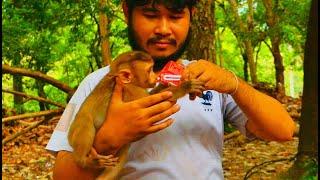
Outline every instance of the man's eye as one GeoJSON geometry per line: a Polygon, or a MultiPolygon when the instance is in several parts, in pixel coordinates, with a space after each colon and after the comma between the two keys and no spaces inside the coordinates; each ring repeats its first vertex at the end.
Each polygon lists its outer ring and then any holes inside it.
{"type": "Polygon", "coordinates": [[[182,16],[177,15],[173,15],[169,17],[172,19],[173,19],[177,20],[182,18],[182,16]]]}
{"type": "Polygon", "coordinates": [[[156,18],[158,16],[155,14],[144,14],[145,17],[152,19],[152,18],[156,18]]]}

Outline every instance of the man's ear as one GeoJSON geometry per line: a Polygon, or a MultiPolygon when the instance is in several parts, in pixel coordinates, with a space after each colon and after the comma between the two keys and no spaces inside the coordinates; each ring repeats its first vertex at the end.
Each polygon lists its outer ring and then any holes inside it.
{"type": "Polygon", "coordinates": [[[129,12],[127,3],[123,0],[122,2],[122,6],[123,12],[125,16],[125,20],[128,25],[129,12]]]}
{"type": "Polygon", "coordinates": [[[130,70],[128,69],[123,69],[119,71],[118,74],[118,78],[123,84],[127,84],[132,82],[133,75],[132,74],[130,70]]]}

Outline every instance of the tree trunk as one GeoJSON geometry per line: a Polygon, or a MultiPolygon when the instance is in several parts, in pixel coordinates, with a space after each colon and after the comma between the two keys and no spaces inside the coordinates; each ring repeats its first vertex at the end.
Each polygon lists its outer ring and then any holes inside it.
{"type": "Polygon", "coordinates": [[[231,11],[235,20],[235,23],[234,27],[233,32],[235,35],[239,40],[239,45],[243,44],[244,48],[244,52],[246,53],[247,61],[249,66],[251,82],[255,84],[256,83],[257,83],[256,69],[253,52],[254,54],[254,48],[251,41],[250,36],[251,33],[253,33],[253,12],[252,1],[249,1],[248,4],[249,12],[247,18],[247,26],[245,26],[243,21],[242,21],[240,16],[238,13],[238,5],[237,1],[233,0],[229,0],[230,5],[231,7],[231,11]]]}
{"type": "Polygon", "coordinates": [[[285,91],[284,76],[284,72],[283,59],[280,52],[280,37],[273,37],[272,39],[271,37],[272,45],[272,53],[274,58],[276,82],[276,88],[277,94],[281,97],[285,96],[285,91]]]}
{"type": "Polygon", "coordinates": [[[313,179],[318,173],[318,105],[318,46],[317,42],[318,36],[318,0],[312,0],[311,10],[309,16],[308,31],[306,43],[305,48],[304,71],[304,82],[302,104],[302,112],[300,122],[300,127],[298,151],[297,158],[293,166],[289,170],[285,176],[294,179],[313,179]]]}
{"type": "MultiPolygon", "coordinates": [[[[44,91],[44,86],[45,86],[44,82],[40,81],[41,80],[36,80],[36,82],[38,94],[39,97],[46,99],[46,95],[44,91]]],[[[48,105],[44,103],[39,101],[38,104],[39,102],[40,111],[49,110],[49,106],[48,105]]]]}
{"type": "Polygon", "coordinates": [[[216,39],[215,43],[216,43],[217,50],[219,51],[218,55],[219,59],[219,63],[220,67],[223,67],[224,65],[224,60],[222,54],[223,50],[222,52],[222,46],[221,37],[220,37],[221,35],[219,29],[218,28],[216,32],[217,32],[216,36],[215,40],[216,39]]]}
{"type": "Polygon", "coordinates": [[[102,61],[102,65],[105,66],[109,65],[111,61],[111,56],[109,44],[108,27],[108,19],[105,11],[106,5],[106,1],[108,0],[99,0],[99,22],[99,32],[101,40],[101,45],[102,61]]]}
{"type": "Polygon", "coordinates": [[[277,12],[279,1],[275,1],[274,5],[272,4],[272,0],[263,0],[263,2],[266,12],[266,21],[271,33],[269,33],[271,41],[272,46],[271,48],[272,54],[274,58],[275,69],[276,83],[276,90],[279,96],[281,97],[285,96],[284,76],[284,72],[283,59],[280,52],[280,46],[281,40],[279,28],[277,27],[279,24],[279,18],[277,12]]]}
{"type": "Polygon", "coordinates": [[[249,66],[251,82],[254,84],[257,83],[256,68],[254,58],[253,49],[251,41],[247,40],[243,43],[245,43],[245,50],[247,57],[247,61],[249,66]]]}
{"type": "Polygon", "coordinates": [[[215,4],[213,0],[204,1],[200,1],[200,2],[195,14],[192,17],[192,24],[191,28],[192,34],[192,38],[186,51],[186,55],[188,59],[203,59],[211,61],[211,62],[216,63],[216,53],[214,45],[215,45],[215,34],[214,36],[215,30],[215,4]]]}
{"type": "Polygon", "coordinates": [[[249,76],[248,73],[248,61],[247,54],[246,53],[242,53],[242,55],[244,62],[243,68],[244,74],[244,80],[247,81],[248,81],[249,76]]]}
{"type": "MultiPolygon", "coordinates": [[[[23,98],[20,96],[14,95],[14,108],[15,108],[17,113],[20,114],[24,113],[23,102],[23,98]]],[[[14,91],[18,91],[23,92],[22,79],[22,77],[17,75],[13,75],[13,89],[14,91]]],[[[20,66],[20,63],[19,56],[15,56],[13,61],[13,65],[16,66],[20,66]]]]}
{"type": "MultiPolygon", "coordinates": [[[[15,108],[17,113],[20,114],[24,113],[23,102],[23,97],[15,95],[14,96],[14,108],[15,108]]],[[[13,75],[13,90],[16,91],[23,92],[22,79],[22,77],[17,75],[13,75]]]]}

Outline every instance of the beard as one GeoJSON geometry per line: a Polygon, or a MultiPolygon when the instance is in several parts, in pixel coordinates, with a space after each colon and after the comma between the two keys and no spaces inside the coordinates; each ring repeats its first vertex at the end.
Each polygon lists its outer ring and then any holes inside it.
{"type": "MultiPolygon", "coordinates": [[[[152,56],[154,63],[153,70],[156,72],[160,71],[170,60],[175,61],[177,61],[181,56],[187,47],[190,41],[191,37],[191,28],[189,27],[188,33],[186,38],[185,41],[180,44],[175,52],[168,56],[152,56]]],[[[129,43],[132,49],[135,50],[147,52],[143,47],[138,44],[138,39],[136,31],[131,27],[133,27],[130,19],[129,17],[128,33],[128,37],[129,43]]],[[[176,46],[177,44],[176,40],[171,38],[172,39],[167,39],[166,37],[160,36],[159,35],[148,39],[147,44],[153,43],[161,40],[164,39],[168,40],[170,44],[171,44],[176,46]]]]}

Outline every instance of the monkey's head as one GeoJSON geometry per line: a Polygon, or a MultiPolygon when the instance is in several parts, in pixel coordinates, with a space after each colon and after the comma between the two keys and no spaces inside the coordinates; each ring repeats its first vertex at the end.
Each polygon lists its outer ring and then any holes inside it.
{"type": "Polygon", "coordinates": [[[131,84],[144,88],[150,88],[155,86],[156,80],[156,75],[153,71],[153,67],[154,63],[152,57],[148,54],[144,52],[140,51],[131,51],[119,55],[111,64],[110,67],[110,73],[118,77],[120,81],[124,84],[131,84]]]}

